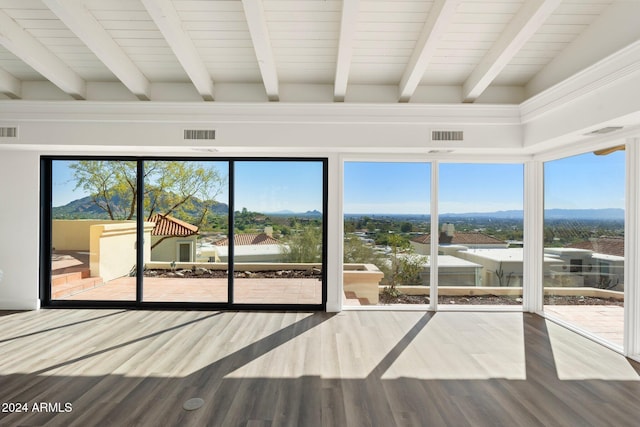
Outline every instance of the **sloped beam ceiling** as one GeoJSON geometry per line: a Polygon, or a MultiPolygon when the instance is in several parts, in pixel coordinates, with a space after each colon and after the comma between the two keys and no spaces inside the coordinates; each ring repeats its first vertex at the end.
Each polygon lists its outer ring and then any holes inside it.
{"type": "Polygon", "coordinates": [[[0,10],[0,42],[4,47],[62,90],[77,100],[82,100],[86,98],[86,85],[84,80],[67,66],[66,64],[22,28],[8,15],[0,10]]]}
{"type": "Polygon", "coordinates": [[[12,99],[20,99],[21,87],[21,82],[12,75],[6,71],[0,68],[0,92],[6,95],[12,99]]]}
{"type": "Polygon", "coordinates": [[[559,5],[562,0],[537,0],[525,2],[497,41],[463,84],[463,101],[467,103],[474,102],[486,89],[505,67],[511,61],[524,45],[539,29],[559,5]]]}
{"type": "Polygon", "coordinates": [[[249,30],[264,84],[269,101],[279,101],[279,85],[276,66],[265,17],[265,13],[262,4],[262,0],[242,0],[242,2],[249,30]]]}
{"type": "Polygon", "coordinates": [[[435,0],[432,6],[428,17],[406,69],[401,79],[399,87],[399,102],[408,102],[419,84],[435,52],[437,46],[444,32],[451,21],[457,7],[461,2],[461,0],[435,0]]]}
{"type": "Polygon", "coordinates": [[[334,84],[334,101],[339,102],[343,102],[345,98],[347,87],[349,73],[353,51],[353,45],[355,37],[360,0],[344,0],[343,5],[338,50],[335,79],[334,84]]]}
{"type": "Polygon", "coordinates": [[[170,0],[141,0],[146,9],[166,40],[201,96],[206,101],[214,101],[214,85],[210,75],[196,48],[191,39],[182,28],[180,17],[174,7],[170,0]]]}
{"type": "Polygon", "coordinates": [[[85,44],[114,74],[129,90],[141,100],[150,100],[150,86],[147,79],[118,44],[114,41],[81,1],[75,0],[42,0],[45,5],[78,37],[82,40],[85,44]]]}

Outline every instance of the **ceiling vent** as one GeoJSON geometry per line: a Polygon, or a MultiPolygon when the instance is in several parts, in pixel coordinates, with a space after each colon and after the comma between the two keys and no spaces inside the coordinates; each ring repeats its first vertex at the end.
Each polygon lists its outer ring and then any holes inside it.
{"type": "Polygon", "coordinates": [[[216,136],[216,131],[212,129],[185,129],[183,139],[186,140],[215,140],[216,136]]]}
{"type": "Polygon", "coordinates": [[[0,127],[0,138],[17,138],[17,127],[0,127]]]}
{"type": "Polygon", "coordinates": [[[619,130],[623,129],[623,127],[621,126],[613,126],[609,127],[606,127],[592,131],[584,135],[598,135],[610,133],[619,130]]]}
{"type": "Polygon", "coordinates": [[[431,141],[464,141],[463,131],[451,131],[439,130],[437,131],[435,130],[431,132],[431,141]]]}

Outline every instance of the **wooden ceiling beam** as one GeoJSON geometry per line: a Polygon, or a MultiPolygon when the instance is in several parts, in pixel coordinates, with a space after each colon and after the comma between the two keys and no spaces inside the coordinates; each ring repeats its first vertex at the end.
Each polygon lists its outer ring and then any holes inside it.
{"type": "Polygon", "coordinates": [[[399,102],[408,102],[413,95],[434,55],[442,36],[450,23],[461,0],[436,0],[433,4],[415,48],[399,84],[399,102]]]}
{"type": "Polygon", "coordinates": [[[83,2],[76,0],[42,0],[45,5],[71,30],[136,97],[141,100],[150,100],[150,85],[147,79],[125,52],[113,39],[86,7],[83,2]]]}
{"type": "Polygon", "coordinates": [[[0,92],[12,99],[21,99],[21,82],[11,74],[3,69],[0,68],[0,92]]]}
{"type": "Polygon", "coordinates": [[[340,33],[338,45],[338,52],[336,64],[336,72],[334,82],[334,101],[339,102],[343,102],[346,95],[349,74],[353,53],[353,48],[355,37],[360,0],[344,0],[342,6],[340,33]]]}
{"type": "Polygon", "coordinates": [[[265,14],[261,0],[242,0],[242,2],[253,45],[267,95],[269,101],[279,101],[279,84],[276,65],[266,20],[265,14]]]}
{"type": "Polygon", "coordinates": [[[214,85],[208,70],[196,48],[192,40],[183,29],[181,20],[173,4],[170,0],[141,0],[147,11],[155,23],[199,93],[205,101],[214,101],[214,85]]]}
{"type": "Polygon", "coordinates": [[[534,35],[559,5],[562,0],[533,0],[525,2],[503,32],[499,38],[465,82],[463,86],[463,102],[470,103],[475,101],[486,89],[522,48],[527,41],[534,35]]]}
{"type": "Polygon", "coordinates": [[[25,30],[5,12],[0,11],[0,43],[8,50],[58,87],[75,99],[81,100],[86,98],[86,82],[58,57],[25,30]]]}

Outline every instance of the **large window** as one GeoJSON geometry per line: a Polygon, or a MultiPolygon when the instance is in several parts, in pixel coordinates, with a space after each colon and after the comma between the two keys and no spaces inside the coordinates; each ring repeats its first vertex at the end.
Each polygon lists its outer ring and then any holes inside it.
{"type": "Polygon", "coordinates": [[[235,207],[234,224],[233,267],[234,275],[234,302],[252,304],[264,303],[277,304],[320,304],[322,299],[323,247],[323,165],[319,162],[237,161],[234,166],[234,203],[235,207]]]}
{"type": "Polygon", "coordinates": [[[605,150],[547,162],[544,167],[545,194],[544,199],[544,310],[553,316],[619,346],[623,345],[624,261],[625,151],[612,151],[605,150]]]}
{"type": "Polygon", "coordinates": [[[430,197],[431,165],[427,163],[392,162],[345,162],[344,169],[344,269],[343,275],[344,306],[365,305],[429,304],[429,255],[420,248],[413,245],[414,241],[422,239],[430,234],[430,197]]]}
{"type": "Polygon", "coordinates": [[[439,165],[439,199],[438,204],[440,229],[438,235],[438,299],[440,304],[451,305],[522,305],[523,261],[523,164],[449,164],[439,165]]]}
{"type": "Polygon", "coordinates": [[[146,249],[150,256],[145,260],[143,301],[182,302],[228,302],[228,268],[226,262],[221,262],[216,242],[223,240],[228,232],[228,162],[158,160],[144,162],[144,219],[149,245],[146,249]]]}
{"type": "Polygon", "coordinates": [[[242,160],[238,159],[210,160],[156,159],[87,159],[43,159],[45,187],[52,190],[44,199],[48,206],[43,229],[51,231],[44,241],[51,259],[46,267],[50,273],[44,297],[45,304],[80,305],[81,301],[137,304],[247,306],[290,306],[322,308],[326,299],[325,270],[326,161],[321,159],[242,160]]]}
{"type": "Polygon", "coordinates": [[[137,226],[137,178],[135,161],[94,160],[63,161],[58,160],[51,163],[51,189],[50,294],[52,300],[105,300],[136,301],[137,226]]]}

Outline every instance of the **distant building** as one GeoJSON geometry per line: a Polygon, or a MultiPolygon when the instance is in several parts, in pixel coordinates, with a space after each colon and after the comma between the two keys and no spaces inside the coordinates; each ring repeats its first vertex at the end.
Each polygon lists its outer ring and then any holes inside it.
{"type": "Polygon", "coordinates": [[[545,286],[582,287],[591,287],[602,288],[620,291],[624,290],[624,238],[604,236],[586,241],[575,243],[563,248],[544,248],[545,256],[554,257],[557,261],[556,265],[545,272],[545,286]]]}
{"type": "Polygon", "coordinates": [[[182,262],[191,262],[195,261],[196,255],[196,246],[199,227],[173,217],[168,215],[155,214],[148,221],[156,224],[151,233],[151,261],[182,262]]]}
{"type": "MultiPolygon", "coordinates": [[[[479,232],[456,232],[453,224],[446,223],[442,226],[439,238],[438,254],[453,255],[460,250],[484,248],[508,248],[508,243],[483,233],[479,232]]],[[[424,234],[411,239],[410,242],[415,252],[422,255],[430,255],[431,234],[424,234]]]]}
{"type": "MultiPolygon", "coordinates": [[[[265,232],[261,233],[243,233],[234,235],[234,259],[238,262],[281,262],[283,258],[282,244],[278,240],[273,237],[273,229],[270,227],[265,227],[265,232]]],[[[229,239],[226,238],[213,243],[213,247],[217,255],[217,259],[222,262],[227,262],[228,256],[229,239]]]]}

